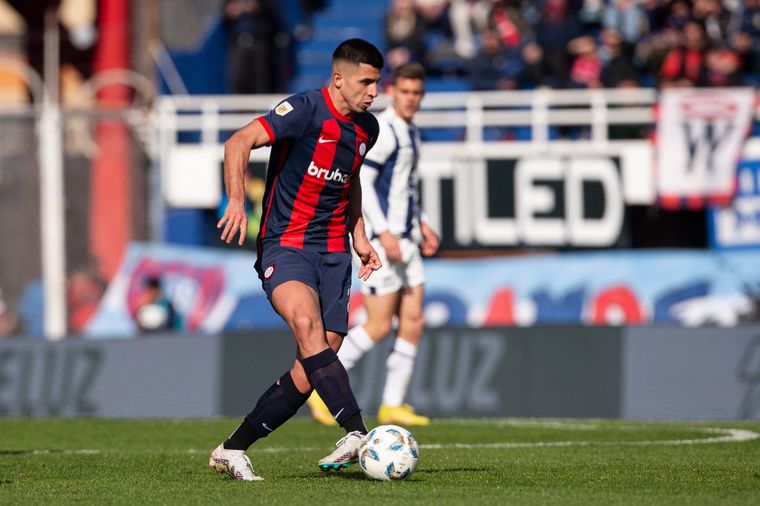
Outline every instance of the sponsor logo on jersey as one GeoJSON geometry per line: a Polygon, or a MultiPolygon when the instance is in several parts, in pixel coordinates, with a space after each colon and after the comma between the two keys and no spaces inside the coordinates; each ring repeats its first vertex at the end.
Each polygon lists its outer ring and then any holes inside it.
{"type": "Polygon", "coordinates": [[[293,110],[293,108],[289,102],[285,101],[284,101],[278,105],[275,109],[275,113],[280,116],[284,116],[293,110]]]}
{"type": "Polygon", "coordinates": [[[349,181],[349,174],[344,174],[337,168],[330,170],[318,167],[312,160],[307,170],[307,173],[312,176],[327,181],[336,181],[344,184],[349,181]]]}
{"type": "Polygon", "coordinates": [[[337,139],[332,139],[326,138],[320,135],[319,139],[318,137],[318,142],[319,144],[330,143],[334,143],[338,142],[337,139]]]}

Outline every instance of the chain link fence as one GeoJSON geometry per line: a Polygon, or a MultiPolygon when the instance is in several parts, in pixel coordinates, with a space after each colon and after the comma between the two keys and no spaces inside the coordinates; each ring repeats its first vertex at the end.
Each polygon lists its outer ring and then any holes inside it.
{"type": "Polygon", "coordinates": [[[37,141],[34,116],[20,113],[0,114],[0,242],[0,306],[1,312],[0,335],[16,333],[22,329],[23,312],[26,307],[24,298],[41,298],[41,287],[37,282],[41,276],[41,262],[39,160],[37,154],[37,141]]]}
{"type": "MultiPolygon", "coordinates": [[[[78,335],[96,309],[123,250],[129,241],[148,239],[149,175],[151,163],[147,145],[149,125],[143,108],[121,110],[63,110],[63,159],[67,326],[69,335],[78,335]]],[[[43,336],[43,314],[42,251],[45,239],[41,237],[39,136],[36,126],[40,110],[31,105],[8,111],[0,108],[0,255],[0,338],[8,335],[43,336]]]]}

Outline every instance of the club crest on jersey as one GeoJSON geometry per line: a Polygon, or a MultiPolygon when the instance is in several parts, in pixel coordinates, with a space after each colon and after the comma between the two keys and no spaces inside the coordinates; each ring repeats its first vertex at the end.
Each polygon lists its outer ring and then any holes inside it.
{"type": "Polygon", "coordinates": [[[284,116],[293,110],[293,107],[286,101],[284,101],[278,105],[275,109],[275,113],[280,116],[284,116]]]}
{"type": "Polygon", "coordinates": [[[359,152],[361,156],[364,156],[366,152],[366,147],[365,143],[361,143],[359,146],[359,152]]]}
{"type": "Polygon", "coordinates": [[[344,174],[337,168],[330,170],[318,167],[312,159],[306,173],[312,176],[327,181],[336,181],[344,184],[349,181],[349,174],[344,174]]]}
{"type": "Polygon", "coordinates": [[[264,274],[264,278],[267,280],[271,279],[272,275],[274,274],[275,268],[275,264],[271,264],[273,265],[268,266],[265,271],[264,274]]]}

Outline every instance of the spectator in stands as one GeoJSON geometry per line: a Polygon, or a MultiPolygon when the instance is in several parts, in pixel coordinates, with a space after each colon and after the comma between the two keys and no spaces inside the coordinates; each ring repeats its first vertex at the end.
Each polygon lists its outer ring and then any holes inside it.
{"type": "Polygon", "coordinates": [[[172,303],[163,291],[161,281],[158,276],[151,276],[146,281],[144,289],[137,304],[134,318],[140,332],[144,333],[173,330],[177,330],[182,328],[182,322],[172,303]]]}
{"type": "Polygon", "coordinates": [[[642,3],[637,0],[614,0],[609,2],[603,13],[603,28],[612,29],[619,33],[625,43],[634,44],[641,40],[648,30],[647,16],[642,3]]]}
{"type": "Polygon", "coordinates": [[[725,87],[742,86],[744,83],[744,78],[741,72],[741,64],[740,59],[737,53],[729,49],[723,49],[715,48],[708,51],[705,58],[705,82],[700,84],[713,87],[725,87]]]}
{"type": "Polygon", "coordinates": [[[726,47],[729,43],[730,36],[729,32],[731,20],[731,13],[725,9],[719,0],[695,0],[691,9],[692,18],[704,26],[707,39],[715,46],[722,47],[726,47]]]}
{"type": "Polygon", "coordinates": [[[570,41],[581,35],[580,26],[576,19],[570,15],[567,0],[546,0],[541,9],[541,15],[537,23],[533,26],[533,30],[536,35],[536,41],[542,50],[545,67],[549,74],[548,77],[564,86],[567,82],[568,72],[568,60],[567,47],[570,41]]]}
{"type": "Polygon", "coordinates": [[[633,65],[630,56],[625,52],[622,38],[619,33],[611,29],[604,29],[601,34],[602,46],[600,50],[600,57],[603,63],[600,79],[602,84],[606,88],[640,86],[640,78],[639,73],[633,65]]]}
{"type": "Polygon", "coordinates": [[[289,37],[281,17],[278,4],[275,0],[226,0],[224,6],[225,23],[228,33],[228,62],[230,73],[231,92],[236,93],[249,94],[282,92],[286,88],[289,71],[288,54],[289,37]]]}
{"type": "Polygon", "coordinates": [[[664,28],[672,30],[679,32],[683,31],[686,25],[692,18],[689,2],[686,0],[674,0],[670,6],[669,12],[666,18],[664,28]]]}
{"type": "Polygon", "coordinates": [[[522,0],[496,0],[489,15],[489,20],[490,28],[496,32],[501,40],[502,46],[508,50],[521,48],[526,41],[533,38],[533,34],[530,25],[525,19],[522,12],[522,0]]]}
{"type": "Polygon", "coordinates": [[[423,18],[428,29],[437,30],[450,33],[450,27],[448,17],[449,0],[413,0],[418,12],[423,18]]]}
{"type": "Polygon", "coordinates": [[[577,11],[576,15],[578,19],[584,27],[596,27],[600,25],[605,4],[605,0],[579,0],[575,2],[577,7],[577,11]]]}
{"type": "Polygon", "coordinates": [[[647,33],[660,33],[665,27],[667,18],[670,12],[670,5],[672,3],[668,0],[642,0],[641,4],[643,12],[646,18],[647,33]]]}
{"type": "Polygon", "coordinates": [[[554,88],[558,87],[559,83],[555,76],[553,76],[544,59],[543,50],[536,42],[529,42],[521,49],[521,60],[523,65],[517,79],[519,89],[535,89],[547,87],[554,88]]]}
{"type": "Polygon", "coordinates": [[[754,80],[753,84],[757,84],[758,74],[760,71],[760,2],[757,0],[744,0],[744,6],[738,26],[738,30],[732,39],[733,47],[738,53],[741,58],[743,72],[750,76],[754,76],[754,80]]]}
{"type": "Polygon", "coordinates": [[[425,42],[425,21],[415,6],[413,0],[393,0],[385,19],[385,34],[387,49],[387,62],[390,67],[394,68],[402,64],[412,62],[425,63],[426,59],[425,42]]]}
{"type": "Polygon", "coordinates": [[[505,89],[514,89],[518,87],[517,76],[522,68],[510,68],[510,64],[520,64],[519,58],[514,53],[511,58],[503,46],[499,35],[491,29],[482,34],[481,51],[471,60],[469,72],[472,90],[483,91],[505,89]]]}
{"type": "Polygon", "coordinates": [[[690,21],[685,26],[681,38],[681,43],[669,51],[659,72],[660,85],[664,87],[689,87],[704,83],[705,79],[705,53],[707,49],[707,43],[702,25],[694,21],[690,21]]]}
{"type": "Polygon", "coordinates": [[[601,80],[602,62],[597,53],[597,44],[591,36],[582,36],[571,41],[568,45],[568,50],[570,54],[574,56],[569,73],[569,82],[571,87],[582,88],[598,88],[602,86],[601,80]]]}
{"type": "Polygon", "coordinates": [[[473,58],[477,52],[477,48],[475,42],[489,26],[489,16],[491,8],[491,2],[483,0],[451,0],[449,11],[449,21],[451,26],[453,37],[454,51],[460,58],[469,59],[473,58]]]}
{"type": "MultiPolygon", "coordinates": [[[[662,12],[654,13],[658,6],[652,5],[649,14],[650,23],[649,33],[640,41],[636,44],[632,61],[641,70],[645,80],[650,76],[657,76],[665,59],[671,50],[680,44],[682,30],[691,18],[689,4],[684,0],[673,0],[667,7],[663,7],[662,12]]],[[[654,2],[663,2],[666,0],[650,0],[654,2]]]]}
{"type": "Polygon", "coordinates": [[[426,58],[425,63],[428,73],[444,75],[466,75],[467,67],[466,61],[474,55],[474,48],[466,4],[468,0],[415,0],[415,5],[418,13],[424,21],[425,31],[424,38],[426,49],[426,58]]]}

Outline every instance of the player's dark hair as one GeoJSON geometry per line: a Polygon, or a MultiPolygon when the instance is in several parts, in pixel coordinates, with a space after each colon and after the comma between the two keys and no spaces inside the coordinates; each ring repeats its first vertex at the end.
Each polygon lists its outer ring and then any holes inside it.
{"type": "Polygon", "coordinates": [[[342,42],[335,50],[332,57],[333,62],[340,60],[346,61],[355,65],[366,64],[370,65],[378,70],[382,70],[384,63],[384,59],[380,51],[374,45],[367,41],[359,38],[354,38],[342,42]]]}
{"type": "Polygon", "coordinates": [[[418,63],[404,63],[395,68],[392,73],[391,82],[396,85],[398,78],[403,78],[417,80],[425,80],[426,74],[424,67],[418,63]]]}

